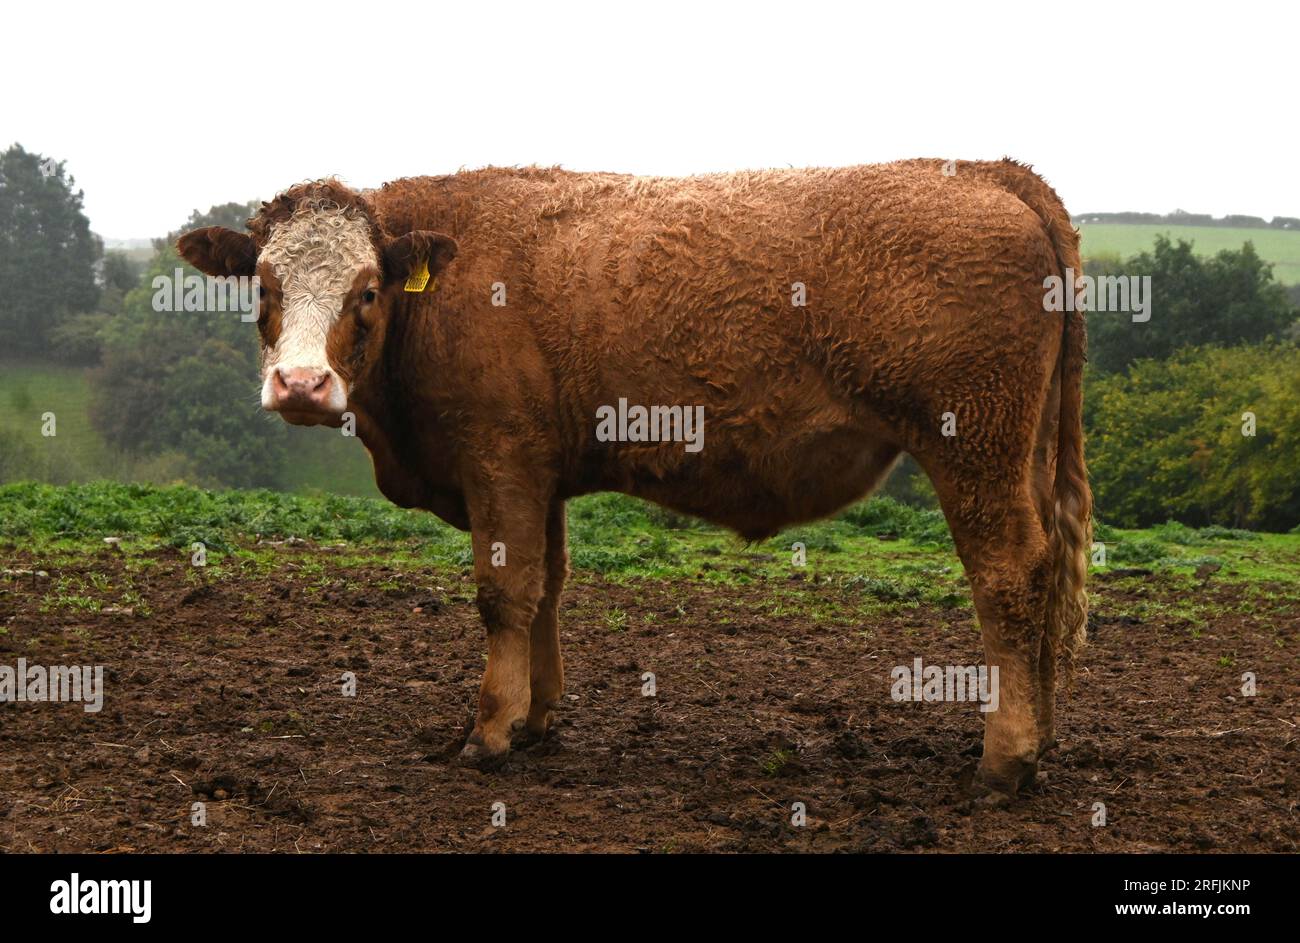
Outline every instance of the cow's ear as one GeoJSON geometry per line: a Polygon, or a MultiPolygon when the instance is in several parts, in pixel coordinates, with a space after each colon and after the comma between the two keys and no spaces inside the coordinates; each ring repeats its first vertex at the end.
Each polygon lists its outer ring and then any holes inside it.
{"type": "Polygon", "coordinates": [[[251,276],[255,273],[257,261],[257,248],[251,236],[221,227],[214,226],[195,230],[180,237],[176,244],[179,253],[196,268],[207,275],[220,277],[235,276],[251,276]]]}
{"type": "Polygon", "coordinates": [[[457,255],[458,247],[455,240],[443,234],[426,230],[416,230],[390,240],[385,244],[383,254],[384,280],[389,283],[400,281],[404,282],[414,273],[420,273],[422,265],[426,265],[430,278],[437,277],[457,255]]]}

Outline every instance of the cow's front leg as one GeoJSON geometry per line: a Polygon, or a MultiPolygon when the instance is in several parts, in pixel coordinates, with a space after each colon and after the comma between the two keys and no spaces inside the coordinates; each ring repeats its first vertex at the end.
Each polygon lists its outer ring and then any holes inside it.
{"type": "Polygon", "coordinates": [[[464,761],[478,761],[507,753],[513,732],[523,727],[529,713],[531,698],[531,667],[530,630],[544,594],[546,578],[546,533],[550,496],[525,486],[505,487],[499,482],[527,480],[527,475],[495,476],[495,486],[468,496],[477,591],[477,605],[487,633],[488,660],[481,683],[476,721],[461,756],[464,761]]]}

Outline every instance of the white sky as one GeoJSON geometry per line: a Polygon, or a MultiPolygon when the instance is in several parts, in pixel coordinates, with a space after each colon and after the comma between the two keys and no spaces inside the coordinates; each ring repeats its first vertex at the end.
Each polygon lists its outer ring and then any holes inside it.
{"type": "Polygon", "coordinates": [[[877,10],[854,2],[647,3],[485,2],[224,2],[207,4],[151,3],[97,4],[78,10],[24,2],[5,6],[5,54],[0,60],[0,148],[13,141],[65,161],[82,189],[93,230],[109,238],[156,236],[180,225],[192,208],[270,195],[302,179],[336,174],[356,186],[486,164],[560,164],[571,169],[673,174],[770,166],[841,165],[919,156],[1028,160],[1056,186],[1071,211],[1170,210],[1300,216],[1295,64],[1300,5],[1291,0],[1208,4],[894,1],[877,10]]]}

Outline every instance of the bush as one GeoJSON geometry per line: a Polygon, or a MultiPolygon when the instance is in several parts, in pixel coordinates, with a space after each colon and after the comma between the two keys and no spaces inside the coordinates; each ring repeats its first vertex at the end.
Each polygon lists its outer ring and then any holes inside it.
{"type": "Polygon", "coordinates": [[[1120,274],[1151,277],[1152,310],[1149,322],[1133,322],[1127,313],[1101,311],[1088,316],[1089,360],[1096,371],[1121,372],[1140,358],[1167,358],[1185,346],[1253,344],[1284,336],[1298,314],[1284,287],[1274,281],[1270,264],[1263,261],[1248,241],[1237,251],[1221,251],[1210,259],[1195,255],[1192,243],[1159,236],[1152,251],[1128,259],[1114,272],[1114,260],[1088,266],[1089,274],[1120,274]]]}
{"type": "Polygon", "coordinates": [[[383,500],[332,496],[300,496],[262,490],[234,491],[207,491],[190,487],[163,487],[97,482],[63,487],[29,483],[0,485],[0,536],[85,538],[109,535],[159,539],[177,547],[196,539],[215,547],[239,537],[299,537],[317,540],[397,540],[417,538],[443,543],[455,536],[451,528],[429,513],[400,509],[383,500]]]}
{"type": "Polygon", "coordinates": [[[96,365],[100,360],[102,344],[101,333],[110,318],[105,313],[75,315],[52,329],[49,335],[50,351],[54,359],[66,364],[78,366],[96,365]]]}
{"type": "Polygon", "coordinates": [[[654,525],[669,530],[685,530],[698,528],[703,523],[698,519],[684,515],[654,504],[648,504],[644,510],[647,520],[654,525]]]}
{"type": "Polygon", "coordinates": [[[44,463],[40,461],[36,450],[27,437],[16,430],[0,428],[0,482],[37,478],[44,473],[44,463]]]}
{"type": "Polygon", "coordinates": [[[840,514],[838,519],[855,527],[866,534],[878,537],[905,537],[919,543],[951,544],[951,536],[946,520],[941,511],[930,509],[915,509],[887,496],[881,496],[850,507],[840,514]]]}
{"type": "Polygon", "coordinates": [[[938,509],[937,496],[929,479],[912,456],[904,455],[891,472],[882,486],[876,491],[876,496],[891,498],[903,504],[917,508],[938,509]]]}
{"type": "Polygon", "coordinates": [[[1228,348],[1188,348],[1165,361],[1146,360],[1133,363],[1127,375],[1089,375],[1085,401],[1088,431],[1088,460],[1098,513],[1120,527],[1146,527],[1171,518],[1186,525],[1286,530],[1300,523],[1300,348],[1289,343],[1228,348]],[[1255,435],[1243,435],[1247,413],[1254,415],[1255,435]]]}
{"type": "Polygon", "coordinates": [[[1120,539],[1114,546],[1108,548],[1108,561],[1109,565],[1120,564],[1145,564],[1157,562],[1169,556],[1169,552],[1163,543],[1156,539],[1146,538],[1120,539]]]}

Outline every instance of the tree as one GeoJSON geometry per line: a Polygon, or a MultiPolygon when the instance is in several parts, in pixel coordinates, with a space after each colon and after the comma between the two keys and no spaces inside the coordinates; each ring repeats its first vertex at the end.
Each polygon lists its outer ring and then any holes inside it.
{"type": "Polygon", "coordinates": [[[1103,375],[1089,371],[1084,402],[1089,470],[1099,518],[1111,524],[1138,528],[1173,519],[1192,526],[1215,524],[1286,531],[1300,522],[1300,349],[1295,344],[1262,344],[1253,346],[1184,348],[1167,360],[1137,360],[1126,373],[1103,375]]]}
{"type": "Polygon", "coordinates": [[[100,292],[98,307],[94,313],[75,314],[57,324],[48,333],[47,352],[52,359],[64,365],[93,366],[100,363],[103,333],[110,319],[123,313],[126,293],[139,283],[142,267],[121,251],[106,251],[103,256],[99,270],[100,292]]]}
{"type": "Polygon", "coordinates": [[[16,143],[0,155],[0,349],[8,353],[44,353],[48,348],[48,336],[60,323],[71,316],[93,310],[99,295],[93,272],[103,246],[90,231],[88,220],[82,210],[83,191],[73,189],[76,181],[65,173],[64,163],[25,150],[16,143]]]}
{"type": "MultiPolygon", "coordinates": [[[[174,235],[155,241],[156,253],[136,287],[126,294],[121,315],[111,319],[103,331],[102,367],[92,377],[98,394],[91,415],[109,443],[138,455],[183,454],[189,463],[185,477],[205,485],[277,487],[281,482],[285,456],[285,424],[266,420],[256,396],[259,344],[256,325],[242,320],[239,313],[155,311],[153,278],[198,275],[174,250],[174,235]]],[[[240,229],[256,204],[229,204],[193,214],[183,230],[205,225],[224,225],[240,229]]]]}
{"type": "Polygon", "coordinates": [[[102,281],[105,288],[115,288],[124,293],[135,287],[139,280],[141,269],[126,253],[116,250],[105,252],[103,259],[102,272],[102,281]]]}
{"type": "Polygon", "coordinates": [[[1136,323],[1124,312],[1096,312],[1088,315],[1089,359],[1095,368],[1104,372],[1122,371],[1139,358],[1167,358],[1182,347],[1210,344],[1229,345],[1258,342],[1283,335],[1298,315],[1284,288],[1273,280],[1272,265],[1263,261],[1249,241],[1239,251],[1225,250],[1210,258],[1197,257],[1190,242],[1158,236],[1152,251],[1135,255],[1116,268],[1113,260],[1088,267],[1090,274],[1115,274],[1151,277],[1151,320],[1136,323]]]}
{"type": "Polygon", "coordinates": [[[242,203],[234,202],[213,206],[208,211],[193,210],[185,224],[162,239],[154,239],[155,251],[173,246],[180,236],[195,229],[212,226],[220,226],[237,231],[244,231],[250,218],[254,216],[260,207],[260,201],[255,200],[242,203]]]}

